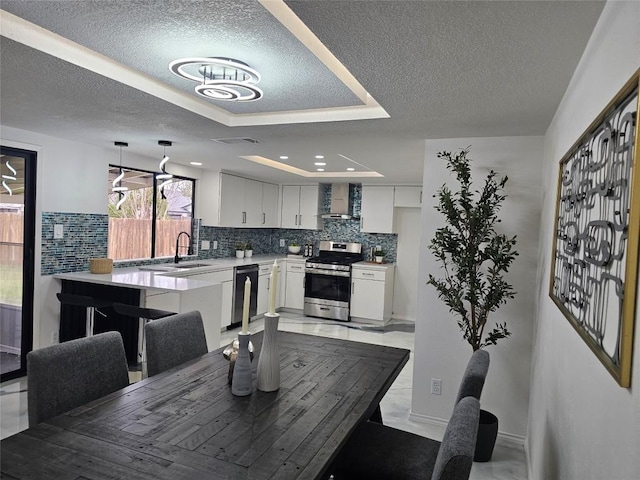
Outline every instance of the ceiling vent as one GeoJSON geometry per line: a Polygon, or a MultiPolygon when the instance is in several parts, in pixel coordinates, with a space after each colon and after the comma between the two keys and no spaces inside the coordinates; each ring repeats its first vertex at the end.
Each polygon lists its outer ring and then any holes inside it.
{"type": "Polygon", "coordinates": [[[211,140],[217,143],[228,144],[258,144],[263,142],[252,138],[246,137],[230,137],[228,138],[223,138],[213,139],[211,140]]]}

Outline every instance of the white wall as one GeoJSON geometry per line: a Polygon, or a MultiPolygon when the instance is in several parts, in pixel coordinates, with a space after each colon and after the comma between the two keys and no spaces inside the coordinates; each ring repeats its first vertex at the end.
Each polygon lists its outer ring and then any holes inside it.
{"type": "Polygon", "coordinates": [[[640,478],[640,308],[636,312],[634,356],[631,389],[621,388],[581,339],[548,296],[550,262],[558,162],[640,65],[640,2],[613,1],[606,5],[566,93],[546,134],[544,151],[543,208],[541,224],[537,290],[537,335],[533,356],[528,445],[530,480],[585,480],[592,479],[627,480],[640,478]]]}
{"type": "MultiPolygon", "coordinates": [[[[34,305],[34,349],[51,344],[51,333],[59,330],[59,303],[54,294],[60,290],[59,281],[49,276],[41,276],[42,212],[54,212],[96,214],[107,214],[108,176],[108,165],[119,163],[119,150],[116,146],[101,147],[56,138],[36,133],[4,126],[0,126],[0,141],[2,145],[37,151],[36,234],[34,305]]],[[[155,160],[129,153],[123,148],[123,165],[154,171],[157,167],[159,159],[155,160]]],[[[201,170],[174,164],[171,169],[172,173],[198,179],[201,174],[201,170]]]]}
{"type": "Polygon", "coordinates": [[[443,226],[442,216],[433,208],[437,200],[431,196],[444,183],[455,189],[455,177],[447,172],[445,161],[437,158],[437,153],[444,150],[453,151],[470,146],[474,184],[480,189],[489,168],[509,177],[505,190],[508,196],[501,213],[501,231],[509,236],[518,235],[517,250],[520,254],[507,277],[518,293],[515,298],[489,317],[489,321],[506,322],[513,335],[488,348],[491,356],[491,365],[481,400],[482,408],[491,411],[499,417],[500,431],[523,442],[527,425],[530,370],[533,330],[533,317],[540,208],[542,137],[501,137],[430,140],[426,141],[424,176],[423,182],[424,190],[421,224],[422,229],[419,256],[418,298],[415,343],[415,363],[413,383],[412,418],[436,422],[449,419],[462,374],[472,350],[463,339],[455,318],[437,296],[434,288],[426,284],[429,272],[437,277],[441,276],[440,266],[427,248],[438,226],[443,226]],[[430,393],[431,378],[442,378],[442,395],[438,396],[430,393]]]}

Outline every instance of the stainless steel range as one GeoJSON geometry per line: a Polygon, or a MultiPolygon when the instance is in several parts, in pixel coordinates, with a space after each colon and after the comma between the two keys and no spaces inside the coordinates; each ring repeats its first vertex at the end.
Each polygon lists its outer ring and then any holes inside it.
{"type": "Polygon", "coordinates": [[[363,260],[360,243],[349,243],[329,241],[321,241],[318,256],[307,259],[305,267],[305,287],[304,310],[305,315],[344,321],[350,321],[349,307],[351,291],[351,264],[363,260]]]}

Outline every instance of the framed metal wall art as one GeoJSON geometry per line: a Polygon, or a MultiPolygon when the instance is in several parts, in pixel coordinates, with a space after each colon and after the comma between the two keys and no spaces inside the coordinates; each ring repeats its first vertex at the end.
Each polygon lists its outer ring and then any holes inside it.
{"type": "Polygon", "coordinates": [[[571,324],[612,375],[623,388],[630,386],[638,272],[640,224],[640,184],[638,106],[640,69],[633,76],[560,161],[559,170],[550,288],[550,296],[571,324]]]}

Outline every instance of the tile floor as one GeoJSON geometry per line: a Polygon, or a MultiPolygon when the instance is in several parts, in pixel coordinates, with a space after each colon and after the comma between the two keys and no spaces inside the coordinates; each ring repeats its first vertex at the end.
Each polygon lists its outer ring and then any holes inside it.
{"type": "MultiPolygon", "coordinates": [[[[414,338],[412,325],[405,322],[392,322],[383,329],[352,323],[344,323],[320,320],[289,313],[281,313],[279,329],[282,330],[391,346],[413,350],[414,338]]],[[[441,432],[434,431],[428,425],[409,420],[411,403],[413,355],[381,403],[381,407],[384,423],[390,426],[440,440],[441,432]]],[[[475,480],[527,480],[527,473],[524,449],[521,445],[503,441],[499,438],[490,463],[474,463],[470,479],[475,480]]],[[[28,427],[27,408],[26,378],[22,378],[0,384],[0,438],[5,438],[28,427]]],[[[220,346],[227,346],[238,332],[230,331],[222,334],[220,346]]],[[[251,329],[254,333],[263,329],[262,319],[251,323],[251,329]]],[[[131,372],[131,381],[139,380],[139,372],[131,372]]]]}

